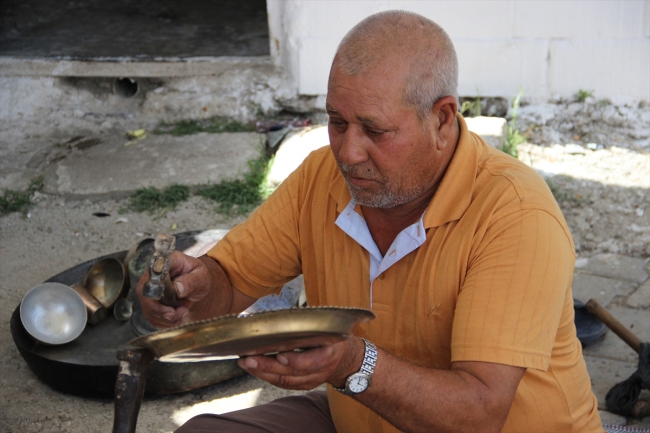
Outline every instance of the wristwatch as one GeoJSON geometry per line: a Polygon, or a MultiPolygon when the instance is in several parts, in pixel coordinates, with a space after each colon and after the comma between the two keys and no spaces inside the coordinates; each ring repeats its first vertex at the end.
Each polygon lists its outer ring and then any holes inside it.
{"type": "Polygon", "coordinates": [[[371,342],[363,338],[362,339],[365,345],[365,351],[363,361],[359,371],[350,375],[347,379],[345,384],[345,388],[338,388],[334,387],[334,389],[346,395],[351,395],[358,394],[365,391],[369,387],[371,379],[377,360],[378,353],[375,345],[371,342]]]}

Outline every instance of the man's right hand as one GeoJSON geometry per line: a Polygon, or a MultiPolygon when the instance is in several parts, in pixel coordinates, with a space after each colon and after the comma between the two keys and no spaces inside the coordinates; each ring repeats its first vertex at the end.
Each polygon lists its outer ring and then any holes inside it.
{"type": "Polygon", "coordinates": [[[140,300],[145,318],[154,326],[164,328],[174,326],[188,322],[206,319],[224,314],[241,312],[256,300],[247,296],[235,289],[230,283],[224,271],[217,261],[207,256],[196,258],[184,254],[175,250],[170,257],[170,265],[169,274],[176,291],[176,295],[180,305],[176,308],[162,305],[159,301],[142,296],[142,290],[149,277],[148,270],[143,276],[138,283],[136,290],[140,300]]]}
{"type": "Polygon", "coordinates": [[[188,320],[197,307],[196,303],[204,299],[210,293],[213,283],[209,270],[201,260],[186,255],[175,250],[170,257],[169,275],[176,290],[176,295],[180,305],[176,308],[163,305],[157,300],[143,296],[142,292],[144,285],[149,278],[149,271],[145,272],[138,284],[136,289],[142,306],[145,318],[156,327],[168,327],[177,325],[188,320]]]}

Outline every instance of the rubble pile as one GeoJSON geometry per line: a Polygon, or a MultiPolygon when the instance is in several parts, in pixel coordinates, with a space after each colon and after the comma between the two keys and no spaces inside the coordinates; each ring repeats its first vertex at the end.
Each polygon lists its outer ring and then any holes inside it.
{"type": "Polygon", "coordinates": [[[518,110],[516,119],[517,127],[527,138],[528,142],[540,145],[562,144],[573,143],[592,148],[607,148],[614,146],[640,151],[650,151],[650,104],[644,102],[615,105],[606,100],[598,100],[590,95],[582,101],[574,100],[560,100],[554,103],[550,103],[522,106],[518,110]]]}

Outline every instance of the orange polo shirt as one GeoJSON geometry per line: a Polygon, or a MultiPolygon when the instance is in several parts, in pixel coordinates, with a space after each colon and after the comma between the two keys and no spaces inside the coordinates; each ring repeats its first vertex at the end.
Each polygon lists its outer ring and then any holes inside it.
{"type": "MultiPolygon", "coordinates": [[[[503,432],[603,432],[580,344],[576,337],[571,282],[575,257],[572,239],[561,212],[544,181],[529,167],[484,143],[478,136],[468,131],[462,116],[458,116],[461,131],[458,146],[448,169],[423,218],[426,242],[387,269],[373,282],[372,309],[378,318],[359,327],[357,333],[397,356],[428,368],[450,369],[452,361],[485,361],[528,368],[519,386],[503,432]]],[[[247,221],[232,229],[208,254],[222,264],[234,286],[249,296],[258,297],[278,292],[284,283],[303,273],[308,304],[370,308],[369,252],[336,226],[335,220],[352,199],[328,147],[313,152],[304,162],[247,221]]],[[[327,387],[332,416],[339,433],[396,432],[396,428],[367,407],[327,387]]]]}

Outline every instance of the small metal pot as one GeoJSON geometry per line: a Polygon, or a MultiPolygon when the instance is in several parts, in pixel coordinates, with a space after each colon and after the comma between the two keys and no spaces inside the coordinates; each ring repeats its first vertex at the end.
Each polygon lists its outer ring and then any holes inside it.
{"type": "Polygon", "coordinates": [[[81,297],[86,307],[87,311],[87,321],[93,325],[96,325],[105,319],[108,315],[108,311],[95,297],[91,295],[85,287],[80,284],[76,284],[71,286],[81,297]]]}
{"type": "Polygon", "coordinates": [[[99,301],[105,308],[110,309],[119,298],[124,296],[129,286],[129,278],[125,268],[122,262],[114,258],[106,258],[99,261],[92,266],[86,275],[84,279],[83,285],[91,295],[99,301]]]}

